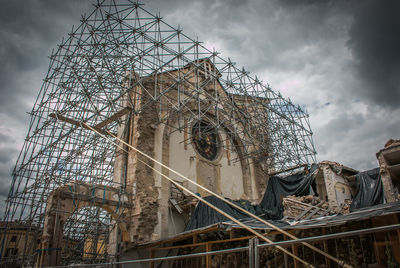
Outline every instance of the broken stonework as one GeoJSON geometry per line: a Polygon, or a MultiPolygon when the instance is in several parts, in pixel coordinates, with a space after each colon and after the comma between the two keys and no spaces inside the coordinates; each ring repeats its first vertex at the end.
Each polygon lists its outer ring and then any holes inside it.
{"type": "Polygon", "coordinates": [[[400,140],[395,140],[391,139],[385,143],[385,147],[376,154],[379,164],[380,171],[386,202],[394,202],[399,200],[400,176],[400,140]]]}
{"type": "MultiPolygon", "coordinates": [[[[154,229],[157,224],[158,198],[158,192],[156,188],[152,169],[150,168],[154,165],[152,161],[146,158],[132,149],[129,153],[127,179],[136,185],[136,191],[135,206],[131,223],[131,238],[133,243],[138,243],[150,241],[153,237],[154,229]],[[151,167],[146,166],[145,163],[151,167]]],[[[155,122],[157,117],[155,104],[148,106],[148,112],[134,115],[131,124],[131,139],[130,143],[136,148],[152,157],[154,156],[154,128],[152,126],[155,122]]],[[[140,99],[141,103],[136,104],[146,103],[149,96],[143,94],[140,99]]]]}
{"type": "Polygon", "coordinates": [[[285,220],[296,220],[311,219],[323,216],[331,215],[335,213],[329,209],[329,203],[325,201],[321,200],[315,196],[309,195],[307,196],[302,196],[298,197],[294,196],[290,196],[283,198],[283,202],[282,202],[284,209],[283,215],[285,220]]]}

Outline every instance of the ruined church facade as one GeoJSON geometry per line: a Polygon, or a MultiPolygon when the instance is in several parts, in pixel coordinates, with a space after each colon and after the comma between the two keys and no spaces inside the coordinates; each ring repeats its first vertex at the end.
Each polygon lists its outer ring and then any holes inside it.
{"type": "MultiPolygon", "coordinates": [[[[227,93],[215,77],[209,78],[216,74],[216,68],[207,60],[203,60],[188,65],[182,69],[144,78],[140,86],[131,89],[127,102],[137,107],[146,103],[146,98],[152,97],[142,91],[152,92],[175,86],[174,76],[184,75],[186,84],[168,91],[161,99],[159,105],[155,104],[148,107],[144,112],[124,117],[125,123],[118,133],[121,139],[125,139],[129,144],[173,170],[169,170],[126,146],[118,148],[115,164],[115,180],[121,183],[126,179],[127,191],[131,191],[133,207],[130,223],[130,243],[140,243],[165,238],[183,231],[185,224],[185,218],[172,209],[171,199],[176,187],[162,176],[166,176],[203,197],[211,194],[173,172],[177,172],[217,194],[230,199],[244,199],[254,202],[258,202],[265,188],[268,177],[255,158],[245,157],[243,150],[244,146],[240,133],[246,132],[238,129],[246,127],[251,121],[246,119],[244,115],[237,114],[237,124],[231,129],[232,125],[225,126],[220,122],[231,121],[222,113],[215,113],[216,109],[202,110],[200,116],[198,108],[199,101],[204,108],[208,105],[219,105],[221,109],[237,101],[239,106],[238,97],[227,93]],[[199,98],[194,98],[184,103],[185,108],[175,112],[173,108],[179,105],[179,101],[187,99],[188,95],[197,94],[193,89],[201,86],[206,93],[199,98]],[[163,114],[170,113],[167,124],[156,121],[163,114]],[[216,104],[215,98],[220,99],[216,104]],[[227,100],[231,103],[223,103],[227,100]]],[[[127,78],[127,84],[136,78],[134,73],[127,78]]],[[[182,195],[190,195],[182,191],[182,195]]]]}

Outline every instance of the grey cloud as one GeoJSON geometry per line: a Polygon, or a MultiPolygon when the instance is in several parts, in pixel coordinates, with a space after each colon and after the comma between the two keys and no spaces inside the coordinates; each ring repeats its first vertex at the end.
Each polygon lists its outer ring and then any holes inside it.
{"type": "Polygon", "coordinates": [[[18,154],[18,150],[15,148],[11,147],[7,147],[5,148],[0,148],[0,217],[2,214],[3,209],[4,211],[3,203],[2,201],[6,199],[8,195],[11,183],[11,176],[12,170],[15,164],[16,158],[18,154]]]}
{"type": "Polygon", "coordinates": [[[15,141],[14,138],[13,136],[12,138],[12,136],[1,133],[0,134],[0,142],[6,142],[6,143],[15,141]]]}
{"type": "Polygon", "coordinates": [[[317,142],[318,156],[319,160],[334,160],[346,165],[362,170],[373,168],[379,166],[376,157],[376,152],[381,149],[387,140],[394,137],[398,137],[400,121],[400,117],[395,116],[400,113],[400,109],[391,110],[385,109],[377,105],[367,105],[368,109],[363,111],[358,111],[358,109],[344,104],[335,104],[335,115],[327,118],[323,126],[319,126],[318,131],[314,131],[317,142]],[[382,118],[387,118],[391,120],[382,120],[382,118]]]}
{"type": "Polygon", "coordinates": [[[90,2],[70,1],[33,0],[27,1],[18,0],[16,1],[6,1],[2,0],[0,12],[0,37],[1,41],[0,46],[0,90],[1,94],[0,103],[0,112],[5,113],[19,121],[24,122],[27,118],[22,116],[20,111],[28,111],[32,108],[29,105],[39,89],[48,63],[47,57],[50,52],[51,47],[55,46],[58,40],[71,28],[74,16],[77,23],[79,18],[79,14],[73,15],[78,10],[83,10],[90,2]]]}
{"type": "MultiPolygon", "coordinates": [[[[60,39],[71,29],[73,23],[79,23],[80,13],[84,11],[84,7],[90,5],[90,1],[72,1],[30,0],[26,1],[20,0],[12,1],[0,0],[0,47],[0,114],[1,126],[0,141],[1,145],[0,154],[0,201],[7,197],[11,181],[11,172],[14,166],[24,135],[27,128],[29,118],[26,113],[32,109],[32,105],[40,88],[49,61],[47,57],[60,39]]],[[[1,203],[0,210],[5,209],[1,203]]]]}
{"type": "Polygon", "coordinates": [[[9,162],[12,158],[6,153],[7,154],[2,154],[4,153],[0,151],[0,163],[5,163],[9,162]]]}
{"type": "MultiPolygon", "coordinates": [[[[166,19],[181,20],[192,20],[187,25],[183,25],[185,30],[189,27],[189,32],[199,36],[202,40],[211,41],[216,41],[223,44],[223,48],[215,48],[226,56],[233,56],[227,53],[235,53],[235,61],[254,72],[267,68],[272,71],[281,70],[296,70],[313,61],[318,62],[314,57],[304,58],[300,49],[337,38],[337,32],[334,23],[341,24],[331,19],[336,13],[323,6],[309,6],[305,8],[290,9],[281,6],[279,1],[249,1],[245,4],[237,5],[230,1],[218,1],[216,5],[211,5],[208,1],[190,2],[183,4],[182,10],[176,11],[171,14],[183,14],[178,18],[166,15],[166,19]],[[223,49],[228,51],[221,51],[223,49]]],[[[321,53],[320,57],[326,56],[321,53]]]]}
{"type": "MultiPolygon", "coordinates": [[[[1,201],[5,199],[8,195],[11,183],[11,176],[12,168],[10,165],[6,165],[2,163],[0,163],[0,212],[2,203],[1,201]]],[[[1,216],[1,212],[0,214],[1,216]]]]}
{"type": "Polygon", "coordinates": [[[223,42],[229,50],[236,50],[247,51],[238,58],[255,72],[266,69],[272,72],[281,71],[299,71],[310,65],[317,67],[326,59],[336,62],[337,68],[346,68],[362,83],[356,87],[345,86],[342,90],[343,94],[366,101],[372,104],[396,106],[400,97],[400,54],[397,49],[400,45],[400,17],[397,13],[400,8],[400,1],[389,1],[383,5],[380,1],[370,0],[357,3],[350,1],[289,1],[250,1],[251,5],[237,8],[228,1],[223,1],[226,7],[219,13],[221,25],[234,25],[231,29],[225,31],[224,27],[219,27],[215,33],[220,35],[227,42],[223,42]],[[346,63],[335,58],[335,53],[341,53],[346,47],[353,54],[349,54],[346,63]],[[347,47],[343,46],[341,38],[347,40],[347,47]],[[312,49],[311,54],[306,54],[312,49]]]}
{"type": "Polygon", "coordinates": [[[7,163],[12,160],[15,160],[16,154],[17,156],[18,151],[16,148],[10,147],[2,147],[4,148],[0,148],[0,163],[7,163]]]}
{"type": "Polygon", "coordinates": [[[394,107],[398,106],[400,98],[400,54],[398,50],[400,46],[400,17],[398,13],[400,9],[400,2],[395,0],[382,2],[369,0],[360,2],[354,12],[354,22],[350,31],[350,38],[348,45],[352,52],[356,61],[354,65],[357,75],[363,83],[363,87],[357,90],[356,93],[367,97],[371,102],[394,107]]]}
{"type": "Polygon", "coordinates": [[[6,178],[4,177],[9,177],[11,173],[12,169],[12,168],[6,166],[2,163],[0,163],[0,181],[6,181],[2,179],[6,178]]]}

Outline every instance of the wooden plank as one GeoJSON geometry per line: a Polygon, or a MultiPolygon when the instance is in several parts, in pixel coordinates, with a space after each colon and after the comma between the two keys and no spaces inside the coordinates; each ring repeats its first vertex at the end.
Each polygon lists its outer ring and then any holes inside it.
{"type": "MultiPolygon", "coordinates": [[[[153,248],[150,252],[150,258],[153,259],[155,255],[154,252],[153,248]]],[[[150,262],[150,268],[154,268],[154,262],[152,262],[154,261],[150,262]]]]}
{"type": "Polygon", "coordinates": [[[318,208],[318,206],[316,206],[306,203],[304,203],[300,201],[293,199],[289,198],[285,198],[285,199],[301,205],[304,205],[310,207],[318,208]]]}
{"type": "Polygon", "coordinates": [[[211,244],[224,243],[234,242],[235,241],[248,240],[254,237],[254,235],[250,236],[247,236],[234,238],[223,240],[210,241],[209,243],[211,244]]]}
{"type": "MultiPolygon", "coordinates": [[[[86,126],[86,123],[82,123],[76,120],[71,119],[64,116],[60,114],[51,113],[50,115],[49,113],[49,117],[51,117],[64,122],[74,125],[78,127],[82,127],[86,129],[91,130],[93,130],[86,126]]],[[[99,132],[104,135],[108,135],[108,133],[102,130],[95,127],[92,128],[96,129],[99,132]]]]}
{"type": "MultiPolygon", "coordinates": [[[[309,207],[313,207],[313,208],[317,209],[322,212],[321,214],[325,213],[325,214],[329,213],[329,210],[326,210],[319,207],[325,202],[322,201],[318,204],[316,206],[306,203],[301,202],[290,198],[285,198],[285,202],[290,201],[297,204],[302,205],[309,207]]],[[[303,208],[300,207],[295,207],[301,209],[303,208]]]]}
{"type": "Polygon", "coordinates": [[[126,114],[133,110],[129,107],[126,107],[124,108],[108,118],[98,124],[94,127],[96,129],[100,129],[105,126],[121,117],[126,114]]]}
{"type": "MultiPolygon", "coordinates": [[[[327,240],[323,240],[323,244],[324,252],[328,253],[329,255],[329,250],[327,240]]],[[[326,267],[329,268],[331,267],[331,263],[329,259],[325,256],[326,267]]],[[[323,227],[322,230],[322,234],[325,235],[326,233],[326,228],[323,227]]]]}
{"type": "MultiPolygon", "coordinates": [[[[206,268],[211,268],[212,261],[211,258],[212,256],[211,255],[207,255],[206,258],[206,268]]],[[[212,251],[212,245],[208,243],[206,245],[206,252],[208,252],[212,251]]]]}
{"type": "MultiPolygon", "coordinates": [[[[298,244],[293,244],[291,245],[292,251],[292,253],[297,256],[299,256],[298,249],[298,244]]],[[[293,259],[294,263],[294,268],[299,268],[301,267],[301,263],[296,259],[293,259]]],[[[294,234],[294,230],[290,231],[289,231],[293,236],[294,234]]]]}
{"type": "MultiPolygon", "coordinates": [[[[292,251],[294,255],[299,256],[298,252],[298,248],[297,244],[295,245],[294,243],[292,246],[292,251]]],[[[294,268],[300,268],[301,266],[300,267],[300,262],[296,259],[294,259],[294,268]]]]}
{"type": "Polygon", "coordinates": [[[177,249],[184,248],[188,248],[195,247],[204,246],[208,243],[210,242],[198,242],[200,243],[187,244],[183,245],[173,246],[157,248],[153,248],[152,250],[157,251],[164,250],[177,249]]]}
{"type": "Polygon", "coordinates": [[[63,116],[64,115],[54,113],[50,113],[52,114],[49,114],[49,117],[55,118],[55,119],[69,123],[76,126],[81,127],[81,126],[83,127],[81,123],[78,121],[71,119],[68,118],[63,116]]]}
{"type": "Polygon", "coordinates": [[[246,237],[241,237],[223,240],[217,240],[213,241],[201,242],[190,244],[174,246],[164,247],[158,248],[154,248],[151,250],[166,250],[184,248],[194,247],[203,246],[209,244],[227,243],[231,242],[244,240],[248,240],[254,237],[255,236],[244,236],[246,237]]]}
{"type": "Polygon", "coordinates": [[[197,242],[197,235],[193,235],[193,244],[196,244],[197,242]]]}
{"type": "Polygon", "coordinates": [[[400,229],[398,229],[397,232],[399,243],[400,241],[400,229]]]}
{"type": "Polygon", "coordinates": [[[300,214],[294,218],[294,221],[298,221],[300,219],[313,209],[313,207],[309,207],[309,208],[305,210],[300,214]]]}
{"type": "Polygon", "coordinates": [[[234,229],[230,230],[229,233],[230,239],[233,239],[235,234],[234,229]]]}
{"type": "MultiPolygon", "coordinates": [[[[288,259],[288,255],[285,253],[283,253],[284,257],[284,266],[285,268],[289,268],[288,259]]],[[[288,240],[288,238],[285,234],[284,236],[284,240],[288,240]]]]}
{"type": "Polygon", "coordinates": [[[185,239],[190,238],[194,235],[197,235],[214,231],[221,230],[220,226],[217,224],[206,229],[196,230],[189,233],[181,234],[171,238],[163,240],[156,241],[154,242],[141,245],[134,247],[136,249],[148,248],[157,246],[163,244],[172,243],[180,241],[185,239]]]}
{"type": "Polygon", "coordinates": [[[320,208],[318,208],[316,209],[309,214],[305,219],[305,220],[309,219],[313,216],[322,209],[320,208]]]}
{"type": "Polygon", "coordinates": [[[388,232],[389,240],[392,250],[393,255],[396,261],[396,262],[400,263],[400,244],[397,238],[397,233],[395,232],[388,232]]]}
{"type": "Polygon", "coordinates": [[[384,247],[387,245],[383,245],[383,248],[382,245],[378,245],[377,242],[374,242],[374,250],[377,262],[379,267],[385,267],[385,254],[384,247]]]}

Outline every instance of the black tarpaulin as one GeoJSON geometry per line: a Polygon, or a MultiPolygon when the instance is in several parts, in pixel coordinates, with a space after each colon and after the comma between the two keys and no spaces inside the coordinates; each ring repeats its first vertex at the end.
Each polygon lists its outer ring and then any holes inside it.
{"type": "MultiPolygon", "coordinates": [[[[229,221],[229,219],[218,212],[204,203],[199,201],[185,229],[185,231],[196,229],[214,224],[220,222],[229,221]]],[[[203,198],[216,207],[220,209],[231,216],[237,219],[242,219],[248,217],[248,215],[240,211],[214,196],[208,196],[203,198]]],[[[246,200],[238,200],[236,201],[228,199],[234,203],[242,207],[251,213],[255,214],[254,206],[252,206],[250,202],[246,200]]]]}
{"type": "Polygon", "coordinates": [[[301,196],[308,195],[312,194],[311,190],[311,186],[314,181],[316,175],[318,171],[318,165],[313,164],[308,172],[306,173],[303,172],[294,174],[283,178],[276,176],[274,176],[269,179],[267,187],[262,200],[259,206],[264,213],[267,214],[267,218],[276,220],[277,219],[281,219],[283,216],[282,198],[290,195],[301,196]]]}
{"type": "Polygon", "coordinates": [[[376,205],[384,203],[384,196],[383,187],[379,170],[379,168],[375,168],[367,171],[361,172],[356,175],[357,189],[356,195],[353,200],[350,206],[350,211],[353,211],[357,209],[376,205]]]}
{"type": "MultiPolygon", "coordinates": [[[[314,164],[308,172],[303,172],[282,178],[275,176],[271,177],[269,181],[263,198],[260,204],[253,206],[248,200],[237,200],[233,202],[254,214],[261,216],[266,219],[271,219],[275,220],[283,218],[283,209],[281,203],[281,197],[285,197],[289,195],[294,195],[299,196],[311,194],[311,186],[318,170],[318,165],[314,164]]],[[[185,229],[185,231],[196,229],[221,222],[228,221],[229,219],[202,202],[199,202],[194,211],[185,229]]],[[[237,219],[244,219],[248,217],[248,215],[232,207],[223,201],[213,196],[207,196],[204,199],[228,214],[237,219]]]]}

